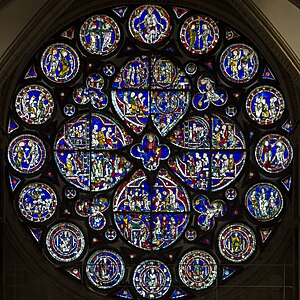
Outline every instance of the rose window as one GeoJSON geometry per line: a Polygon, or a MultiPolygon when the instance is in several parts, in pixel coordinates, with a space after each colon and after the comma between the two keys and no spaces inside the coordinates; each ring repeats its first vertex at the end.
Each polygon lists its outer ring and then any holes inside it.
{"type": "Polygon", "coordinates": [[[128,299],[171,299],[196,297],[217,284],[222,284],[248,263],[254,261],[285,214],[285,205],[290,192],[293,149],[289,137],[292,126],[278,81],[265,60],[253,44],[227,24],[216,18],[182,8],[150,5],[110,8],[73,22],[66,31],[58,32],[49,42],[38,49],[32,64],[22,75],[11,105],[8,132],[10,140],[7,151],[8,178],[17,214],[53,266],[62,269],[95,292],[102,295],[128,299]]]}

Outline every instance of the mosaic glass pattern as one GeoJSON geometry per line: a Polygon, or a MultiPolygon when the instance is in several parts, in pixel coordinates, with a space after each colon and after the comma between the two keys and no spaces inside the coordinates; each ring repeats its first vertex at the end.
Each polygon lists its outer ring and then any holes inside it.
{"type": "Polygon", "coordinates": [[[61,262],[71,262],[75,260],[80,257],[83,252],[85,248],[85,239],[83,234],[79,227],[74,224],[70,223],[58,223],[50,228],[46,236],[46,248],[49,253],[54,260],[61,262]]]}
{"type": "Polygon", "coordinates": [[[256,248],[256,238],[254,233],[251,228],[244,224],[239,223],[237,224],[230,224],[224,227],[219,234],[218,239],[218,244],[219,250],[221,254],[224,258],[228,260],[236,263],[246,261],[254,252],[256,248]]]}
{"type": "Polygon", "coordinates": [[[92,54],[97,55],[103,56],[108,55],[115,50],[118,45],[120,38],[121,33],[119,27],[114,19],[106,15],[94,15],[87,19],[82,25],[80,29],[80,41],[85,50],[92,54]]]}
{"type": "Polygon", "coordinates": [[[192,289],[199,290],[205,289],[213,284],[217,276],[217,265],[215,259],[208,253],[204,251],[200,250],[196,250],[188,252],[184,255],[179,263],[179,273],[181,281],[187,286],[192,289]]]}
{"type": "Polygon", "coordinates": [[[171,285],[172,277],[170,272],[167,266],[163,263],[157,260],[146,260],[137,266],[134,272],[133,277],[133,283],[136,290],[140,295],[146,298],[151,299],[156,299],[160,298],[167,293],[171,285]]]}
{"type": "Polygon", "coordinates": [[[176,7],[169,5],[123,3],[119,6],[103,8],[85,15],[62,28],[39,48],[23,70],[6,112],[7,119],[6,178],[16,214],[45,258],[55,267],[97,296],[120,299],[154,299],[205,298],[217,283],[224,284],[240,274],[242,267],[240,263],[253,263],[275,233],[276,229],[286,216],[286,207],[292,197],[294,183],[292,173],[294,136],[296,127],[286,105],[290,101],[272,68],[260,49],[248,41],[238,29],[224,22],[216,16],[184,7],[176,7]]]}
{"type": "Polygon", "coordinates": [[[112,251],[106,250],[99,250],[91,255],[88,260],[86,266],[86,273],[89,280],[93,285],[100,289],[107,289],[111,288],[119,283],[123,279],[125,272],[125,268],[124,263],[120,255],[112,251]]]}
{"type": "Polygon", "coordinates": [[[15,104],[15,108],[18,115],[23,121],[29,124],[42,124],[51,118],[54,108],[54,101],[52,96],[50,92],[45,88],[39,85],[31,85],[25,87],[21,89],[16,98],[15,104]]]}
{"type": "Polygon", "coordinates": [[[259,183],[250,188],[245,197],[245,205],[248,211],[253,217],[259,221],[269,221],[275,219],[280,213],[283,207],[283,198],[281,193],[278,188],[271,184],[265,183],[259,183]]]}
{"type": "Polygon", "coordinates": [[[236,83],[244,83],[249,81],[254,78],[258,70],[259,62],[258,56],[252,47],[244,44],[233,44],[227,48],[222,54],[220,60],[220,65],[222,73],[229,81],[236,83]]]}
{"type": "Polygon", "coordinates": [[[66,44],[56,43],[58,44],[53,44],[48,47],[44,52],[42,56],[41,63],[41,68],[44,74],[47,78],[53,82],[58,83],[65,83],[70,81],[74,79],[77,74],[79,70],[80,62],[79,56],[75,50],[70,46],[66,44]]]}
{"type": "Polygon", "coordinates": [[[256,88],[249,93],[246,103],[246,108],[247,112],[251,119],[261,125],[268,125],[272,124],[281,118],[285,108],[285,103],[283,97],[280,92],[276,89],[270,86],[262,86],[256,88]]]}
{"type": "Polygon", "coordinates": [[[22,190],[19,197],[18,204],[19,209],[23,216],[28,220],[34,222],[43,222],[47,220],[52,217],[55,212],[57,205],[57,197],[54,191],[49,185],[41,183],[31,183],[26,186],[22,190]]]}
{"type": "Polygon", "coordinates": [[[148,44],[154,44],[159,42],[166,38],[169,34],[171,29],[170,17],[166,10],[159,6],[153,5],[144,5],[135,9],[132,13],[129,19],[129,29],[132,36],[139,41],[148,44]]]}

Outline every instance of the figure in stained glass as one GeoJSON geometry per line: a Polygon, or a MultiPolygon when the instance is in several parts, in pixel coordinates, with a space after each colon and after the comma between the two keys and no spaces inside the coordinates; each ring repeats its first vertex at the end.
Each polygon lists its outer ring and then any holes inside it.
{"type": "Polygon", "coordinates": [[[31,183],[24,187],[21,192],[19,197],[18,204],[20,211],[25,218],[30,221],[35,222],[43,222],[47,220],[52,217],[56,210],[57,204],[57,197],[55,193],[51,187],[46,184],[40,183],[31,183]]]}
{"type": "Polygon", "coordinates": [[[252,120],[256,122],[260,125],[270,125],[279,120],[284,112],[285,107],[285,103],[283,98],[281,94],[278,90],[273,87],[269,86],[260,86],[251,91],[249,95],[246,102],[246,109],[249,116],[252,120]]]}
{"type": "Polygon", "coordinates": [[[225,49],[221,56],[220,61],[220,65],[222,73],[226,78],[232,82],[237,83],[244,83],[250,81],[256,74],[258,70],[259,62],[257,53],[250,46],[243,44],[233,44],[225,49]]]}
{"type": "Polygon", "coordinates": [[[139,41],[148,44],[154,44],[160,42],[168,36],[170,32],[171,28],[170,17],[166,10],[159,6],[153,5],[143,5],[134,10],[129,19],[129,28],[131,35],[139,41]]]}
{"type": "Polygon", "coordinates": [[[98,109],[102,109],[106,107],[108,102],[108,96],[101,90],[104,86],[104,81],[103,77],[99,74],[95,73],[88,75],[86,82],[86,86],[85,88],[81,87],[77,88],[73,91],[73,98],[75,103],[82,105],[84,105],[90,102],[94,108],[98,109]]]}
{"type": "Polygon", "coordinates": [[[86,271],[87,277],[90,283],[100,289],[106,289],[111,288],[119,283],[123,278],[125,273],[125,269],[123,260],[120,255],[113,251],[105,250],[98,250],[90,256],[87,262],[86,267],[86,271]]]}
{"type": "Polygon", "coordinates": [[[149,133],[143,137],[142,142],[143,143],[135,145],[131,149],[131,155],[136,158],[142,160],[143,165],[147,170],[152,171],[157,169],[160,163],[160,160],[165,160],[169,157],[170,153],[170,148],[165,145],[159,143],[159,140],[157,136],[153,134],[149,133]]]}
{"type": "Polygon", "coordinates": [[[194,107],[198,110],[202,111],[207,109],[211,103],[217,106],[221,106],[225,104],[227,102],[228,96],[225,90],[220,88],[216,89],[215,88],[215,82],[211,79],[207,77],[200,76],[198,79],[197,84],[197,88],[198,86],[199,93],[195,95],[192,102],[194,107]]]}
{"type": "Polygon", "coordinates": [[[219,39],[219,29],[214,20],[208,17],[204,16],[191,16],[186,20],[182,26],[180,33],[180,38],[182,43],[187,50],[194,54],[204,54],[210,52],[216,45],[219,39]]]}
{"type": "Polygon", "coordinates": [[[108,55],[116,49],[119,43],[120,39],[120,31],[119,27],[115,21],[110,17],[106,15],[96,15],[87,19],[82,25],[80,31],[80,41],[85,50],[92,54],[97,55],[103,56],[108,55]]]}
{"type": "Polygon", "coordinates": [[[28,134],[26,135],[18,136],[12,140],[8,147],[8,158],[9,162],[14,169],[19,172],[25,174],[35,173],[44,165],[46,157],[46,149],[44,145],[40,139],[32,135],[28,134]]]}
{"type": "Polygon", "coordinates": [[[64,262],[70,262],[75,260],[80,257],[83,252],[85,248],[85,239],[83,234],[79,227],[74,224],[70,223],[59,223],[52,226],[48,232],[46,236],[46,242],[47,250],[53,259],[57,261],[64,262]]]}
{"type": "Polygon", "coordinates": [[[197,290],[201,290],[211,286],[214,282],[217,276],[217,265],[215,259],[208,253],[204,251],[200,250],[195,250],[187,253],[182,257],[179,263],[179,275],[181,280],[184,284],[190,288],[197,290]]]}
{"type": "Polygon", "coordinates": [[[15,105],[16,111],[19,117],[24,121],[29,124],[33,124],[37,125],[42,124],[49,120],[53,114],[54,108],[54,103],[53,98],[50,92],[45,88],[39,85],[31,85],[25,87],[21,89],[16,98],[15,105]]]}
{"type": "Polygon", "coordinates": [[[146,260],[139,264],[136,268],[133,275],[133,283],[136,290],[140,295],[146,298],[151,299],[155,299],[160,298],[167,293],[171,285],[172,277],[169,268],[163,263],[157,260],[146,260]]]}
{"type": "Polygon", "coordinates": [[[245,205],[248,211],[253,217],[259,221],[266,222],[275,219],[280,213],[282,209],[283,205],[283,198],[281,193],[277,187],[271,184],[265,183],[259,183],[250,188],[247,193],[245,197],[245,205]]]}
{"type": "Polygon", "coordinates": [[[60,43],[56,43],[58,44],[53,44],[48,47],[44,52],[42,56],[41,63],[41,68],[45,76],[50,80],[56,83],[65,83],[70,81],[74,79],[78,72],[80,63],[79,57],[76,51],[70,46],[66,44],[60,43]]]}
{"type": "Polygon", "coordinates": [[[223,228],[219,234],[218,239],[218,244],[219,250],[221,254],[224,258],[228,260],[236,263],[246,261],[254,252],[256,248],[256,240],[255,235],[251,228],[241,223],[231,224],[227,225],[223,228]]]}
{"type": "Polygon", "coordinates": [[[260,140],[256,146],[255,151],[255,157],[258,164],[263,170],[269,173],[277,173],[281,172],[287,168],[288,168],[291,163],[293,156],[293,152],[292,148],[288,139],[283,136],[276,134],[269,134],[260,139],[260,140]]]}

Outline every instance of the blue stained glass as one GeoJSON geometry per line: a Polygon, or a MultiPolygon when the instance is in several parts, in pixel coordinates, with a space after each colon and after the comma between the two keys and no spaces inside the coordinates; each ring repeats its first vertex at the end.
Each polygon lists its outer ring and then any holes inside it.
{"type": "Polygon", "coordinates": [[[293,154],[294,129],[283,92],[266,59],[251,46],[244,43],[244,37],[222,21],[185,8],[168,5],[145,4],[107,8],[107,15],[100,11],[59,30],[46,47],[38,50],[23,72],[8,110],[7,180],[18,215],[40,249],[55,266],[105,297],[159,299],[198,298],[204,290],[214,285],[217,277],[224,282],[241,268],[240,264],[254,259],[275,230],[274,224],[280,223],[292,186],[291,170],[293,154]],[[220,264],[226,260],[235,266],[220,264]]]}

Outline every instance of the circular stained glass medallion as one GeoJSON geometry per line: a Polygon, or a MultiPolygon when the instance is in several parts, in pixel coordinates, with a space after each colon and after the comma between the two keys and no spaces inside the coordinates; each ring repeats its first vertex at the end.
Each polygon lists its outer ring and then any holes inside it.
{"type": "Polygon", "coordinates": [[[215,259],[208,253],[204,251],[200,250],[195,250],[187,253],[182,257],[179,263],[179,270],[178,270],[181,281],[188,287],[192,289],[199,290],[205,289],[212,285],[215,280],[217,276],[217,265],[215,259]]]}
{"type": "Polygon", "coordinates": [[[190,16],[184,23],[181,28],[180,33],[180,39],[184,47],[190,52],[194,54],[204,54],[209,52],[214,49],[219,39],[219,29],[215,21],[209,17],[203,16],[190,16]]]}
{"type": "Polygon", "coordinates": [[[88,280],[95,286],[100,289],[108,289],[113,287],[119,283],[123,279],[125,272],[125,268],[124,263],[120,255],[119,255],[113,251],[107,250],[99,250],[92,254],[89,258],[86,265],[86,272],[88,280]]]}
{"type": "Polygon", "coordinates": [[[246,261],[254,252],[256,248],[256,238],[254,233],[250,227],[241,223],[234,224],[230,224],[224,227],[221,231],[218,236],[218,244],[219,250],[221,254],[224,258],[228,260],[236,263],[246,261]]]}
{"type": "Polygon", "coordinates": [[[277,121],[281,118],[285,108],[285,103],[282,94],[278,90],[273,87],[269,86],[260,86],[251,91],[247,98],[246,103],[246,109],[249,116],[252,120],[256,122],[260,125],[268,125],[272,124],[277,121]]]}
{"type": "Polygon", "coordinates": [[[169,268],[165,264],[160,261],[156,260],[146,260],[139,264],[136,268],[133,275],[133,284],[137,292],[142,296],[149,299],[156,299],[160,298],[166,294],[171,286],[172,278],[169,268]]]}
{"type": "Polygon", "coordinates": [[[132,36],[139,41],[148,44],[154,44],[160,42],[165,39],[169,35],[171,28],[170,16],[165,9],[159,6],[155,5],[144,5],[135,9],[132,13],[129,19],[129,29],[132,36]]]}
{"type": "Polygon", "coordinates": [[[52,257],[57,261],[67,263],[65,262],[70,262],[74,261],[80,257],[83,252],[85,248],[85,239],[83,234],[81,230],[74,224],[67,222],[63,223],[59,223],[52,226],[48,232],[46,236],[46,246],[47,250],[52,257]]]}
{"type": "Polygon", "coordinates": [[[255,157],[258,164],[263,170],[269,173],[279,173],[283,171],[288,168],[292,161],[293,155],[293,150],[289,141],[286,137],[278,134],[269,134],[260,139],[260,140],[256,146],[255,151],[255,157]]]}
{"type": "Polygon", "coordinates": [[[253,217],[259,221],[265,222],[267,221],[274,220],[280,213],[283,207],[283,198],[281,193],[277,187],[271,184],[267,183],[259,183],[250,188],[247,193],[245,197],[245,205],[248,211],[251,215],[253,217]]]}
{"type": "Polygon", "coordinates": [[[35,84],[23,87],[19,92],[16,98],[15,104],[15,108],[18,115],[23,121],[29,124],[38,125],[42,124],[49,120],[53,114],[54,108],[54,101],[52,96],[48,89],[42,86],[35,84]]]}
{"type": "Polygon", "coordinates": [[[109,54],[113,52],[117,47],[120,41],[121,34],[120,29],[118,25],[114,19],[108,16],[104,15],[96,15],[87,19],[82,25],[80,29],[80,41],[85,50],[92,54],[104,56],[109,54]]]}
{"type": "Polygon", "coordinates": [[[256,74],[258,70],[259,62],[258,56],[252,47],[244,44],[233,44],[224,50],[220,58],[220,65],[222,73],[229,81],[236,83],[245,83],[253,79],[256,74]]]}
{"type": "Polygon", "coordinates": [[[43,53],[41,60],[41,68],[45,76],[51,81],[57,83],[65,83],[70,81],[74,79],[77,74],[79,70],[80,63],[79,56],[75,50],[70,46],[66,44],[61,43],[57,43],[49,46],[43,53]]]}
{"type": "Polygon", "coordinates": [[[30,183],[22,189],[19,196],[18,205],[20,211],[25,218],[30,221],[35,222],[43,222],[47,220],[52,217],[55,212],[57,205],[57,197],[55,193],[52,188],[48,185],[43,183],[30,183]]]}
{"type": "Polygon", "coordinates": [[[35,136],[28,134],[24,134],[13,139],[10,143],[8,147],[8,158],[9,162],[14,169],[19,172],[24,174],[28,174],[35,173],[44,165],[46,157],[46,149],[43,143],[40,139],[35,136]]]}

